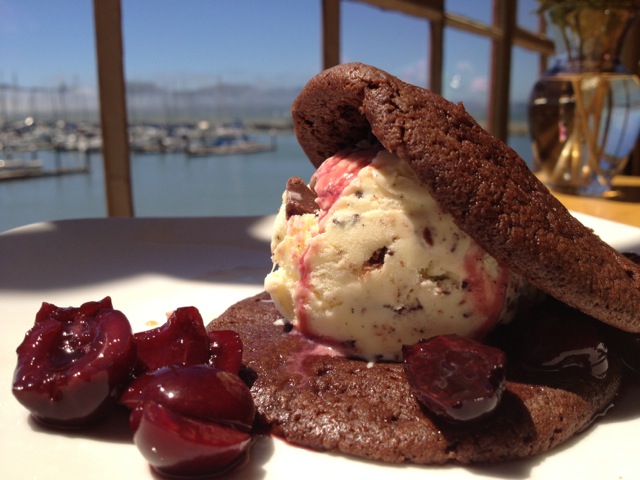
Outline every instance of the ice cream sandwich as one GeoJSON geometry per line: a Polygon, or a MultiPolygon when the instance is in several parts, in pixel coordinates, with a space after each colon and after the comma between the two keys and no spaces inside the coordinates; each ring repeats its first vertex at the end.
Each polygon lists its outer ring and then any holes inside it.
{"type": "Polygon", "coordinates": [[[630,332],[640,332],[640,267],[596,237],[560,204],[512,149],[486,132],[463,108],[429,91],[404,82],[376,68],[358,63],[341,65],[318,74],[303,89],[292,107],[295,133],[306,155],[319,170],[309,184],[294,178],[287,184],[272,241],[274,270],[264,282],[267,292],[234,305],[208,327],[238,330],[245,340],[245,377],[251,386],[262,428],[297,445],[387,462],[429,464],[494,462],[531,456],[552,449],[582,430],[610,405],[621,384],[621,369],[616,355],[603,346],[605,366],[598,374],[583,365],[541,371],[529,368],[519,356],[529,336],[527,328],[540,322],[564,322],[594,335],[599,346],[599,322],[630,332]],[[403,344],[446,332],[451,323],[455,333],[489,341],[505,348],[513,361],[502,400],[496,411],[482,420],[460,424],[443,421],[423,407],[411,393],[398,354],[403,344]],[[530,306],[538,291],[547,297],[536,306],[530,306]],[[448,320],[434,320],[441,309],[448,320]],[[448,298],[454,298],[455,307],[445,307],[448,298]]]}

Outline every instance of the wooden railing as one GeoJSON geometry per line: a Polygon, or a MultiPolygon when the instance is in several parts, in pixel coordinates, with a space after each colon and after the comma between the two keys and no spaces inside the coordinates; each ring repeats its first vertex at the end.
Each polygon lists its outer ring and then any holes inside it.
{"type": "MultiPolygon", "coordinates": [[[[396,11],[427,20],[429,24],[429,38],[425,40],[429,46],[428,86],[432,90],[441,94],[443,82],[444,28],[452,28],[489,38],[492,43],[490,82],[487,129],[499,138],[506,139],[508,133],[511,63],[514,45],[540,54],[540,71],[545,70],[547,57],[553,53],[553,44],[542,33],[526,30],[517,25],[517,0],[493,0],[492,24],[488,25],[445,11],[445,0],[357,0],[364,3],[383,9],[396,11]]],[[[134,214],[130,173],[123,63],[120,0],[94,0],[94,8],[100,100],[108,216],[130,216],[134,214]]],[[[341,39],[340,16],[341,0],[322,0],[322,57],[324,69],[340,63],[341,39]]],[[[632,42],[627,65],[631,64],[632,71],[640,67],[637,63],[639,42],[632,42]]],[[[640,174],[640,154],[637,146],[635,155],[636,161],[631,173],[640,174]]],[[[640,28],[637,24],[633,37],[640,40],[640,28]]],[[[545,29],[541,23],[540,32],[545,29]]]]}
{"type": "Polygon", "coordinates": [[[109,216],[134,216],[131,181],[127,114],[123,54],[121,8],[120,0],[93,0],[100,106],[100,114],[103,143],[103,158],[105,174],[105,186],[107,201],[107,212],[109,216]]]}

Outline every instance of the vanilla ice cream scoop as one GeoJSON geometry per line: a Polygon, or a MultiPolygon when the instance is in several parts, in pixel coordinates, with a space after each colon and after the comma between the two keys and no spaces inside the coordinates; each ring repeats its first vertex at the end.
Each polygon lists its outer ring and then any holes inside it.
{"type": "Polygon", "coordinates": [[[457,227],[450,215],[441,210],[426,188],[419,183],[410,167],[399,157],[377,147],[336,154],[319,167],[310,184],[316,196],[317,211],[311,213],[299,212],[293,215],[286,207],[288,195],[301,196],[301,192],[284,192],[283,203],[275,222],[272,244],[272,260],[277,267],[265,278],[265,287],[285,319],[304,335],[330,345],[344,353],[370,360],[401,360],[401,347],[438,334],[455,334],[480,338],[497,323],[509,321],[514,314],[520,297],[533,291],[526,282],[499,264],[470,237],[457,227]]]}

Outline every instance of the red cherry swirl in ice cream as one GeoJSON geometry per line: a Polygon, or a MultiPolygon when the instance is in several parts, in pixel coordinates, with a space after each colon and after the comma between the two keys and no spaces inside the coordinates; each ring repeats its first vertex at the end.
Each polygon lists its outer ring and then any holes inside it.
{"type": "Polygon", "coordinates": [[[498,320],[506,301],[507,289],[510,279],[510,271],[498,264],[496,274],[492,275],[486,271],[486,266],[483,258],[486,253],[479,246],[475,245],[464,256],[464,266],[467,276],[464,280],[474,308],[485,316],[486,320],[484,327],[476,335],[479,339],[491,330],[498,320]]]}
{"type": "Polygon", "coordinates": [[[322,211],[321,215],[327,212],[340,197],[345,189],[358,174],[361,169],[370,164],[378,152],[380,148],[370,148],[361,150],[341,152],[326,160],[318,169],[314,176],[315,180],[314,188],[317,194],[316,202],[320,207],[322,211]]]}
{"type": "MultiPolygon", "coordinates": [[[[314,189],[317,195],[316,202],[321,209],[319,223],[320,233],[324,230],[322,219],[340,197],[348,186],[357,176],[361,169],[371,164],[381,147],[371,147],[371,148],[340,152],[323,162],[314,175],[314,189]]],[[[299,263],[300,278],[294,297],[296,299],[294,308],[300,331],[307,336],[312,334],[308,328],[308,317],[306,308],[310,285],[310,277],[312,270],[307,260],[309,256],[313,257],[314,250],[318,248],[317,244],[310,244],[302,254],[299,263]]]]}

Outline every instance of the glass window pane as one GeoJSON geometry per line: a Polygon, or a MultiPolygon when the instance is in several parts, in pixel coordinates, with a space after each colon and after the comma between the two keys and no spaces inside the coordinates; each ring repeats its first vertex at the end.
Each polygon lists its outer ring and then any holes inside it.
{"type": "MultiPolygon", "coordinates": [[[[134,120],[143,116],[140,112],[145,106],[153,105],[159,110],[175,103],[173,108],[181,111],[183,116],[194,113],[200,116],[233,116],[253,110],[276,108],[273,102],[264,104],[265,99],[242,96],[248,92],[234,87],[241,86],[258,87],[262,89],[298,88],[321,69],[319,4],[314,4],[315,9],[305,2],[292,2],[282,6],[259,0],[244,0],[240,2],[214,2],[207,0],[192,0],[183,6],[182,2],[147,0],[123,0],[123,28],[125,56],[125,74],[133,95],[129,107],[134,120]]],[[[294,98],[291,93],[278,107],[280,117],[288,114],[289,102],[294,98]]]]}
{"type": "Polygon", "coordinates": [[[488,38],[450,28],[445,30],[444,74],[443,81],[443,97],[455,102],[463,102],[467,111],[471,114],[481,123],[485,123],[487,114],[488,100],[491,43],[488,38]]]}
{"type": "Polygon", "coordinates": [[[342,44],[341,63],[357,61],[373,65],[416,85],[426,86],[428,73],[428,22],[423,19],[354,2],[342,2],[341,17],[342,44]]]}
{"type": "Polygon", "coordinates": [[[538,0],[518,0],[517,19],[517,23],[520,27],[537,33],[539,29],[539,16],[536,12],[539,6],[538,0]]]}
{"type": "Polygon", "coordinates": [[[461,15],[488,25],[492,25],[492,8],[493,0],[445,0],[445,11],[451,13],[461,15]]]}
{"type": "Polygon", "coordinates": [[[534,84],[538,77],[537,69],[538,61],[538,55],[530,51],[525,50],[521,48],[514,48],[513,52],[511,77],[509,138],[508,142],[512,148],[514,148],[530,167],[532,166],[532,156],[528,125],[527,111],[528,107],[529,96],[534,84]]]}
{"type": "Polygon", "coordinates": [[[63,117],[68,120],[86,116],[88,107],[95,108],[96,76],[93,25],[93,12],[91,2],[60,1],[43,3],[33,0],[13,1],[0,2],[0,81],[0,122],[7,120],[23,120],[27,116],[33,116],[36,121],[48,121],[63,117]],[[61,21],[48,21],[53,18],[61,21]]]}

